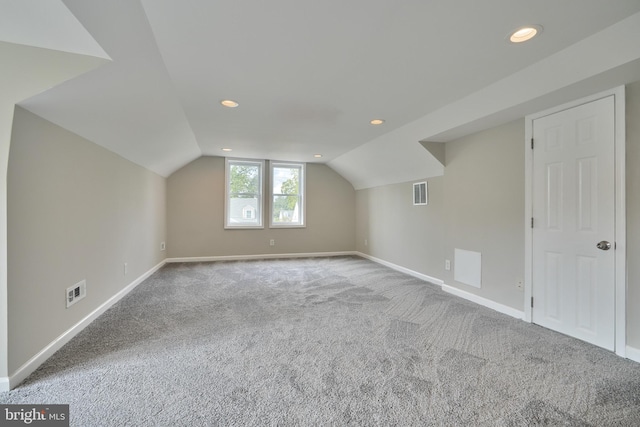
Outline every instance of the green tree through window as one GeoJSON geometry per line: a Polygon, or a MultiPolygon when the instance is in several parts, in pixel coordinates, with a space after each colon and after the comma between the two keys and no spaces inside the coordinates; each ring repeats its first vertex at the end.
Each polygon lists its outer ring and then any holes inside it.
{"type": "Polygon", "coordinates": [[[300,226],[304,224],[303,215],[303,184],[304,164],[292,164],[277,163],[272,165],[272,194],[271,221],[272,225],[281,226],[300,226]]]}
{"type": "Polygon", "coordinates": [[[236,164],[230,166],[230,192],[234,197],[243,198],[253,198],[259,192],[260,178],[260,172],[259,167],[251,165],[242,165],[236,164]]]}
{"type": "Polygon", "coordinates": [[[244,228],[262,228],[263,224],[263,217],[262,210],[263,202],[262,193],[263,189],[264,161],[232,159],[226,159],[226,179],[225,228],[239,227],[244,228]]]}
{"type": "Polygon", "coordinates": [[[299,170],[296,169],[292,171],[292,176],[281,184],[280,191],[280,195],[275,195],[278,197],[274,201],[274,221],[278,222],[281,211],[293,211],[298,202],[299,186],[299,170]]]}

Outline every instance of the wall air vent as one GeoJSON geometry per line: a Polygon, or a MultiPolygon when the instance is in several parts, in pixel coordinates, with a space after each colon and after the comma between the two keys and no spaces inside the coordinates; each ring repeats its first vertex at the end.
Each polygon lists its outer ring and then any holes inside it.
{"type": "Polygon", "coordinates": [[[428,205],[427,188],[427,183],[425,182],[413,183],[413,205],[428,205]]]}
{"type": "Polygon", "coordinates": [[[68,308],[86,296],[86,280],[82,280],[73,286],[66,289],[66,308],[68,308]]]}

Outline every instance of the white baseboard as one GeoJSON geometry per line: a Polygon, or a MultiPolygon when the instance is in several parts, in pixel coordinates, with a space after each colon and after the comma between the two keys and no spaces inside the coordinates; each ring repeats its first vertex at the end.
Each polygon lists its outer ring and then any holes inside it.
{"type": "Polygon", "coordinates": [[[216,256],[198,257],[186,257],[170,258],[166,259],[166,263],[179,263],[223,261],[238,261],[245,260],[268,259],[297,258],[329,257],[357,255],[355,251],[344,251],[342,252],[326,252],[304,253],[265,254],[249,255],[216,256]]]}
{"type": "Polygon", "coordinates": [[[640,363],[640,349],[637,349],[633,347],[627,346],[626,347],[626,352],[625,356],[626,358],[636,362],[640,363]]]}
{"type": "Polygon", "coordinates": [[[79,322],[66,331],[54,340],[19,368],[18,370],[8,377],[4,377],[0,378],[0,391],[8,391],[15,387],[23,381],[50,357],[98,317],[120,300],[151,275],[165,265],[166,259],[136,279],[93,311],[79,322]]]}
{"type": "Polygon", "coordinates": [[[524,312],[488,299],[476,295],[442,283],[442,290],[449,293],[460,297],[481,305],[499,312],[521,320],[524,319],[524,312]]]}
{"type": "Polygon", "coordinates": [[[364,253],[359,252],[355,252],[355,256],[356,255],[388,267],[395,270],[409,275],[428,282],[441,286],[444,282],[442,280],[409,269],[383,260],[364,253]]]}
{"type": "Polygon", "coordinates": [[[356,252],[356,255],[386,266],[393,269],[407,274],[412,276],[435,284],[441,286],[442,290],[449,293],[460,297],[502,313],[518,319],[524,319],[524,312],[512,308],[496,302],[456,288],[446,285],[443,280],[432,277],[383,260],[360,252],[356,252]]]}

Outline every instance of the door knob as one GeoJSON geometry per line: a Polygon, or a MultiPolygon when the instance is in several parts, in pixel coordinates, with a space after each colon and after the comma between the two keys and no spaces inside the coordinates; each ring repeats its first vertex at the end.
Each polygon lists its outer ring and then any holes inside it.
{"type": "Polygon", "coordinates": [[[601,241],[596,245],[598,249],[606,251],[607,250],[611,249],[611,243],[607,241],[601,241]]]}

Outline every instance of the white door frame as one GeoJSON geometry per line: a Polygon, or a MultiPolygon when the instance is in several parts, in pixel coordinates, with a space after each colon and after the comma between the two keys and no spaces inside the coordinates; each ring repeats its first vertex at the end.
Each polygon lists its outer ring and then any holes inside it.
{"type": "Polygon", "coordinates": [[[620,86],[609,90],[534,114],[525,117],[525,245],[525,257],[524,320],[532,323],[532,310],[531,306],[532,288],[532,274],[533,260],[531,219],[533,210],[533,182],[532,178],[533,158],[531,147],[533,120],[610,96],[614,95],[615,115],[615,244],[615,346],[615,353],[624,358],[626,354],[626,242],[625,157],[626,150],[625,123],[625,86],[620,86]]]}

